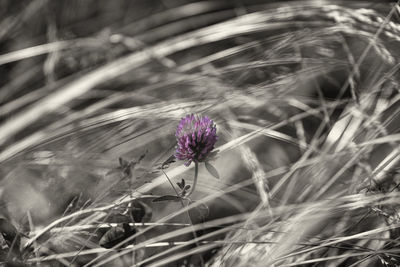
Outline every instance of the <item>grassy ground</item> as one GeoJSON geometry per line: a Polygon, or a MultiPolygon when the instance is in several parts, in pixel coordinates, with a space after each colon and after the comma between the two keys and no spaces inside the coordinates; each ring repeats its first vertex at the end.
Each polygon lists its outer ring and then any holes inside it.
{"type": "Polygon", "coordinates": [[[185,0],[49,1],[44,0],[22,1],[0,0],[0,248],[0,260],[8,266],[172,266],[400,266],[399,227],[399,204],[400,46],[400,6],[392,1],[189,1],[185,0]],[[212,161],[220,177],[216,180],[201,163],[196,189],[189,199],[154,201],[158,196],[175,195],[178,181],[193,185],[194,163],[186,168],[181,161],[161,166],[174,151],[175,141],[174,132],[181,117],[191,113],[199,113],[211,117],[217,123],[217,158],[212,161]]]}

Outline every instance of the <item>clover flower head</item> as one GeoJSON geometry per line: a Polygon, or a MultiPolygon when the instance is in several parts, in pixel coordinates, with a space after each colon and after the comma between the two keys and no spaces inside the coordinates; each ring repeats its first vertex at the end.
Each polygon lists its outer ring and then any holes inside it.
{"type": "Polygon", "coordinates": [[[193,160],[195,162],[200,162],[205,160],[209,154],[214,148],[214,146],[218,138],[216,132],[216,126],[214,122],[207,116],[201,116],[197,114],[191,114],[181,119],[176,131],[175,135],[177,140],[177,145],[175,153],[175,157],[180,160],[186,160],[185,166],[189,166],[193,160]]]}

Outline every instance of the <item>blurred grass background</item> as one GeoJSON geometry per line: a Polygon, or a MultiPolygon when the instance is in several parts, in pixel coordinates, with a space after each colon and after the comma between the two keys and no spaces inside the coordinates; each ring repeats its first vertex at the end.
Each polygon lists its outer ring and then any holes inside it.
{"type": "MultiPolygon", "coordinates": [[[[398,232],[397,194],[399,151],[399,100],[400,10],[394,1],[120,1],[21,1],[1,0],[0,5],[0,187],[1,216],[9,219],[22,231],[31,234],[75,212],[84,211],[85,216],[75,216],[54,226],[99,225],[104,222],[119,223],[126,219],[115,214],[115,207],[124,205],[142,194],[160,194],[171,193],[165,178],[157,168],[173,152],[175,127],[180,118],[189,113],[203,113],[214,119],[218,126],[220,156],[214,163],[222,179],[214,180],[202,167],[197,191],[192,198],[206,201],[209,209],[208,220],[221,219],[221,236],[199,226],[199,234],[211,234],[206,243],[149,260],[155,266],[167,266],[168,261],[175,262],[174,255],[198,266],[202,261],[191,254],[200,255],[200,250],[219,255],[212,259],[214,266],[320,266],[398,266],[398,232]],[[118,170],[119,156],[137,162],[131,177],[125,178],[118,170]]],[[[93,255],[106,256],[90,263],[107,266],[129,266],[166,250],[163,246],[158,250],[153,248],[129,257],[130,264],[118,251],[99,250],[98,239],[85,232],[72,232],[68,234],[62,232],[34,239],[36,253],[30,253],[27,260],[47,266],[82,266],[93,260],[93,255]],[[112,262],[102,262],[112,253],[115,257],[112,262]]],[[[182,208],[174,203],[162,205],[148,203],[154,212],[152,222],[163,223],[164,216],[177,214],[182,208]]],[[[176,182],[185,177],[189,182],[193,171],[176,163],[167,172],[176,182]]],[[[171,231],[172,227],[164,226],[138,234],[137,240],[151,240],[171,231]]],[[[179,238],[179,229],[172,240],[191,241],[191,236],[179,238]]],[[[189,223],[182,215],[176,222],[189,223]]],[[[138,247],[123,251],[134,253],[138,247]]],[[[189,226],[181,229],[190,234],[189,226]]]]}

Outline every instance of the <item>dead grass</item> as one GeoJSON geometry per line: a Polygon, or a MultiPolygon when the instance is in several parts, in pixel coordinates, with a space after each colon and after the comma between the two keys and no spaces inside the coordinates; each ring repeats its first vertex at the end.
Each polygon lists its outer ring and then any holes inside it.
{"type": "MultiPolygon", "coordinates": [[[[21,261],[39,266],[173,266],[177,264],[219,266],[394,266],[400,265],[398,240],[399,234],[399,128],[400,8],[398,4],[352,1],[291,1],[289,5],[282,3],[259,4],[255,1],[238,1],[235,5],[216,1],[158,3],[152,6],[135,0],[136,10],[127,0],[101,6],[92,2],[62,2],[64,12],[48,1],[37,0],[14,12],[10,0],[3,3],[11,12],[2,14],[0,22],[0,67],[3,73],[0,91],[0,203],[4,206],[0,214],[29,236],[22,241],[25,252],[21,261]],[[213,163],[222,178],[214,180],[201,165],[193,203],[151,203],[156,196],[174,193],[159,166],[173,153],[175,128],[179,119],[189,113],[204,113],[216,121],[220,139],[217,144],[218,157],[213,163]],[[100,247],[99,240],[106,231],[117,227],[128,222],[137,231],[110,249],[100,247]],[[142,223],[134,222],[127,217],[133,202],[139,200],[152,208],[153,219],[142,223]],[[208,205],[208,216],[205,222],[187,214],[208,205]],[[117,163],[120,156],[132,162],[132,174],[127,175],[117,163]]],[[[175,183],[183,179],[191,183],[193,169],[178,162],[170,165],[165,174],[175,183]]]]}

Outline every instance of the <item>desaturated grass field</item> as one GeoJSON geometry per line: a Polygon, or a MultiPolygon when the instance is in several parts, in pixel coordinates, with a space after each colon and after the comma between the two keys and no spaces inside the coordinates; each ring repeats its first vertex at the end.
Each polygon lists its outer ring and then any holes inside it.
{"type": "Polygon", "coordinates": [[[397,1],[332,1],[328,0],[286,1],[238,0],[233,1],[155,0],[29,0],[0,0],[0,261],[3,266],[259,266],[400,266],[400,7],[397,1]],[[182,161],[168,162],[176,147],[175,130],[181,118],[191,113],[209,116],[216,123],[218,137],[211,169],[200,163],[195,191],[188,198],[178,198],[184,183],[193,187],[195,169],[194,163],[186,167],[182,161]]]}

